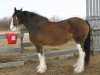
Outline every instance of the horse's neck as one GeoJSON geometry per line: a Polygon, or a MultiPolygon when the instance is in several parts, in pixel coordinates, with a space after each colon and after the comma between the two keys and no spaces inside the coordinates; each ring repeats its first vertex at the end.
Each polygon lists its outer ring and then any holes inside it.
{"type": "Polygon", "coordinates": [[[44,20],[47,21],[49,19],[39,16],[34,17],[32,18],[33,17],[25,18],[24,19],[23,24],[24,24],[26,28],[30,31],[37,28],[38,26],[39,28],[40,22],[41,24],[44,20]]]}

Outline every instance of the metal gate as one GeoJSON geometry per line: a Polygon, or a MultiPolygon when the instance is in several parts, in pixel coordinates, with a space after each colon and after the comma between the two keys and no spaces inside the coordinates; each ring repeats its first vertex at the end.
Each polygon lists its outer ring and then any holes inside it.
{"type": "Polygon", "coordinates": [[[91,39],[92,45],[91,46],[92,50],[99,51],[100,51],[100,0],[86,0],[86,20],[88,20],[90,24],[91,30],[92,31],[91,35],[92,41],[91,39]]]}

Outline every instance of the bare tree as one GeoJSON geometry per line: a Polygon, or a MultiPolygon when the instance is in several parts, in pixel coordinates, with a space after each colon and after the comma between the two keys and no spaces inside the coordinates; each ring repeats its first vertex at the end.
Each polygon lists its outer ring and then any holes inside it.
{"type": "Polygon", "coordinates": [[[1,31],[5,30],[9,30],[10,22],[11,22],[11,18],[10,18],[4,17],[6,18],[0,19],[0,29],[1,31]]]}
{"type": "Polygon", "coordinates": [[[55,22],[60,21],[60,17],[59,19],[58,17],[54,15],[51,19],[50,17],[50,21],[51,21],[55,22]]]}

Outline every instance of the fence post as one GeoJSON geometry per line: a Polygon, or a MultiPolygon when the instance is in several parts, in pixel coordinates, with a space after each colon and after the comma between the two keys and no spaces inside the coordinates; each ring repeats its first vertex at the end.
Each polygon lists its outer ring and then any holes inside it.
{"type": "Polygon", "coordinates": [[[24,33],[28,33],[28,30],[26,29],[22,29],[21,28],[20,33],[23,37],[19,39],[21,40],[21,46],[22,50],[21,53],[23,53],[24,47],[23,43],[24,45],[23,41],[24,35],[24,33]]]}
{"type": "Polygon", "coordinates": [[[20,53],[21,52],[22,54],[24,49],[23,44],[24,32],[23,30],[20,30],[20,33],[23,37],[20,38],[21,49],[20,53]]]}

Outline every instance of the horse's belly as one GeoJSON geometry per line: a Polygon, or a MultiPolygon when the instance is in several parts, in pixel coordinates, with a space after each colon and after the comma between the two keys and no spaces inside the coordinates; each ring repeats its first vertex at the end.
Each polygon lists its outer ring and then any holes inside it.
{"type": "Polygon", "coordinates": [[[73,35],[71,33],[69,34],[57,34],[51,33],[53,34],[42,34],[36,35],[32,36],[34,35],[30,36],[30,41],[34,44],[39,44],[37,43],[42,44],[48,46],[53,46],[62,45],[72,40],[73,39],[73,35]]]}
{"type": "Polygon", "coordinates": [[[72,40],[73,39],[71,35],[69,36],[65,35],[67,36],[62,36],[58,37],[56,36],[55,38],[51,37],[45,38],[43,41],[44,46],[45,45],[54,46],[58,45],[62,45],[72,40]]]}

